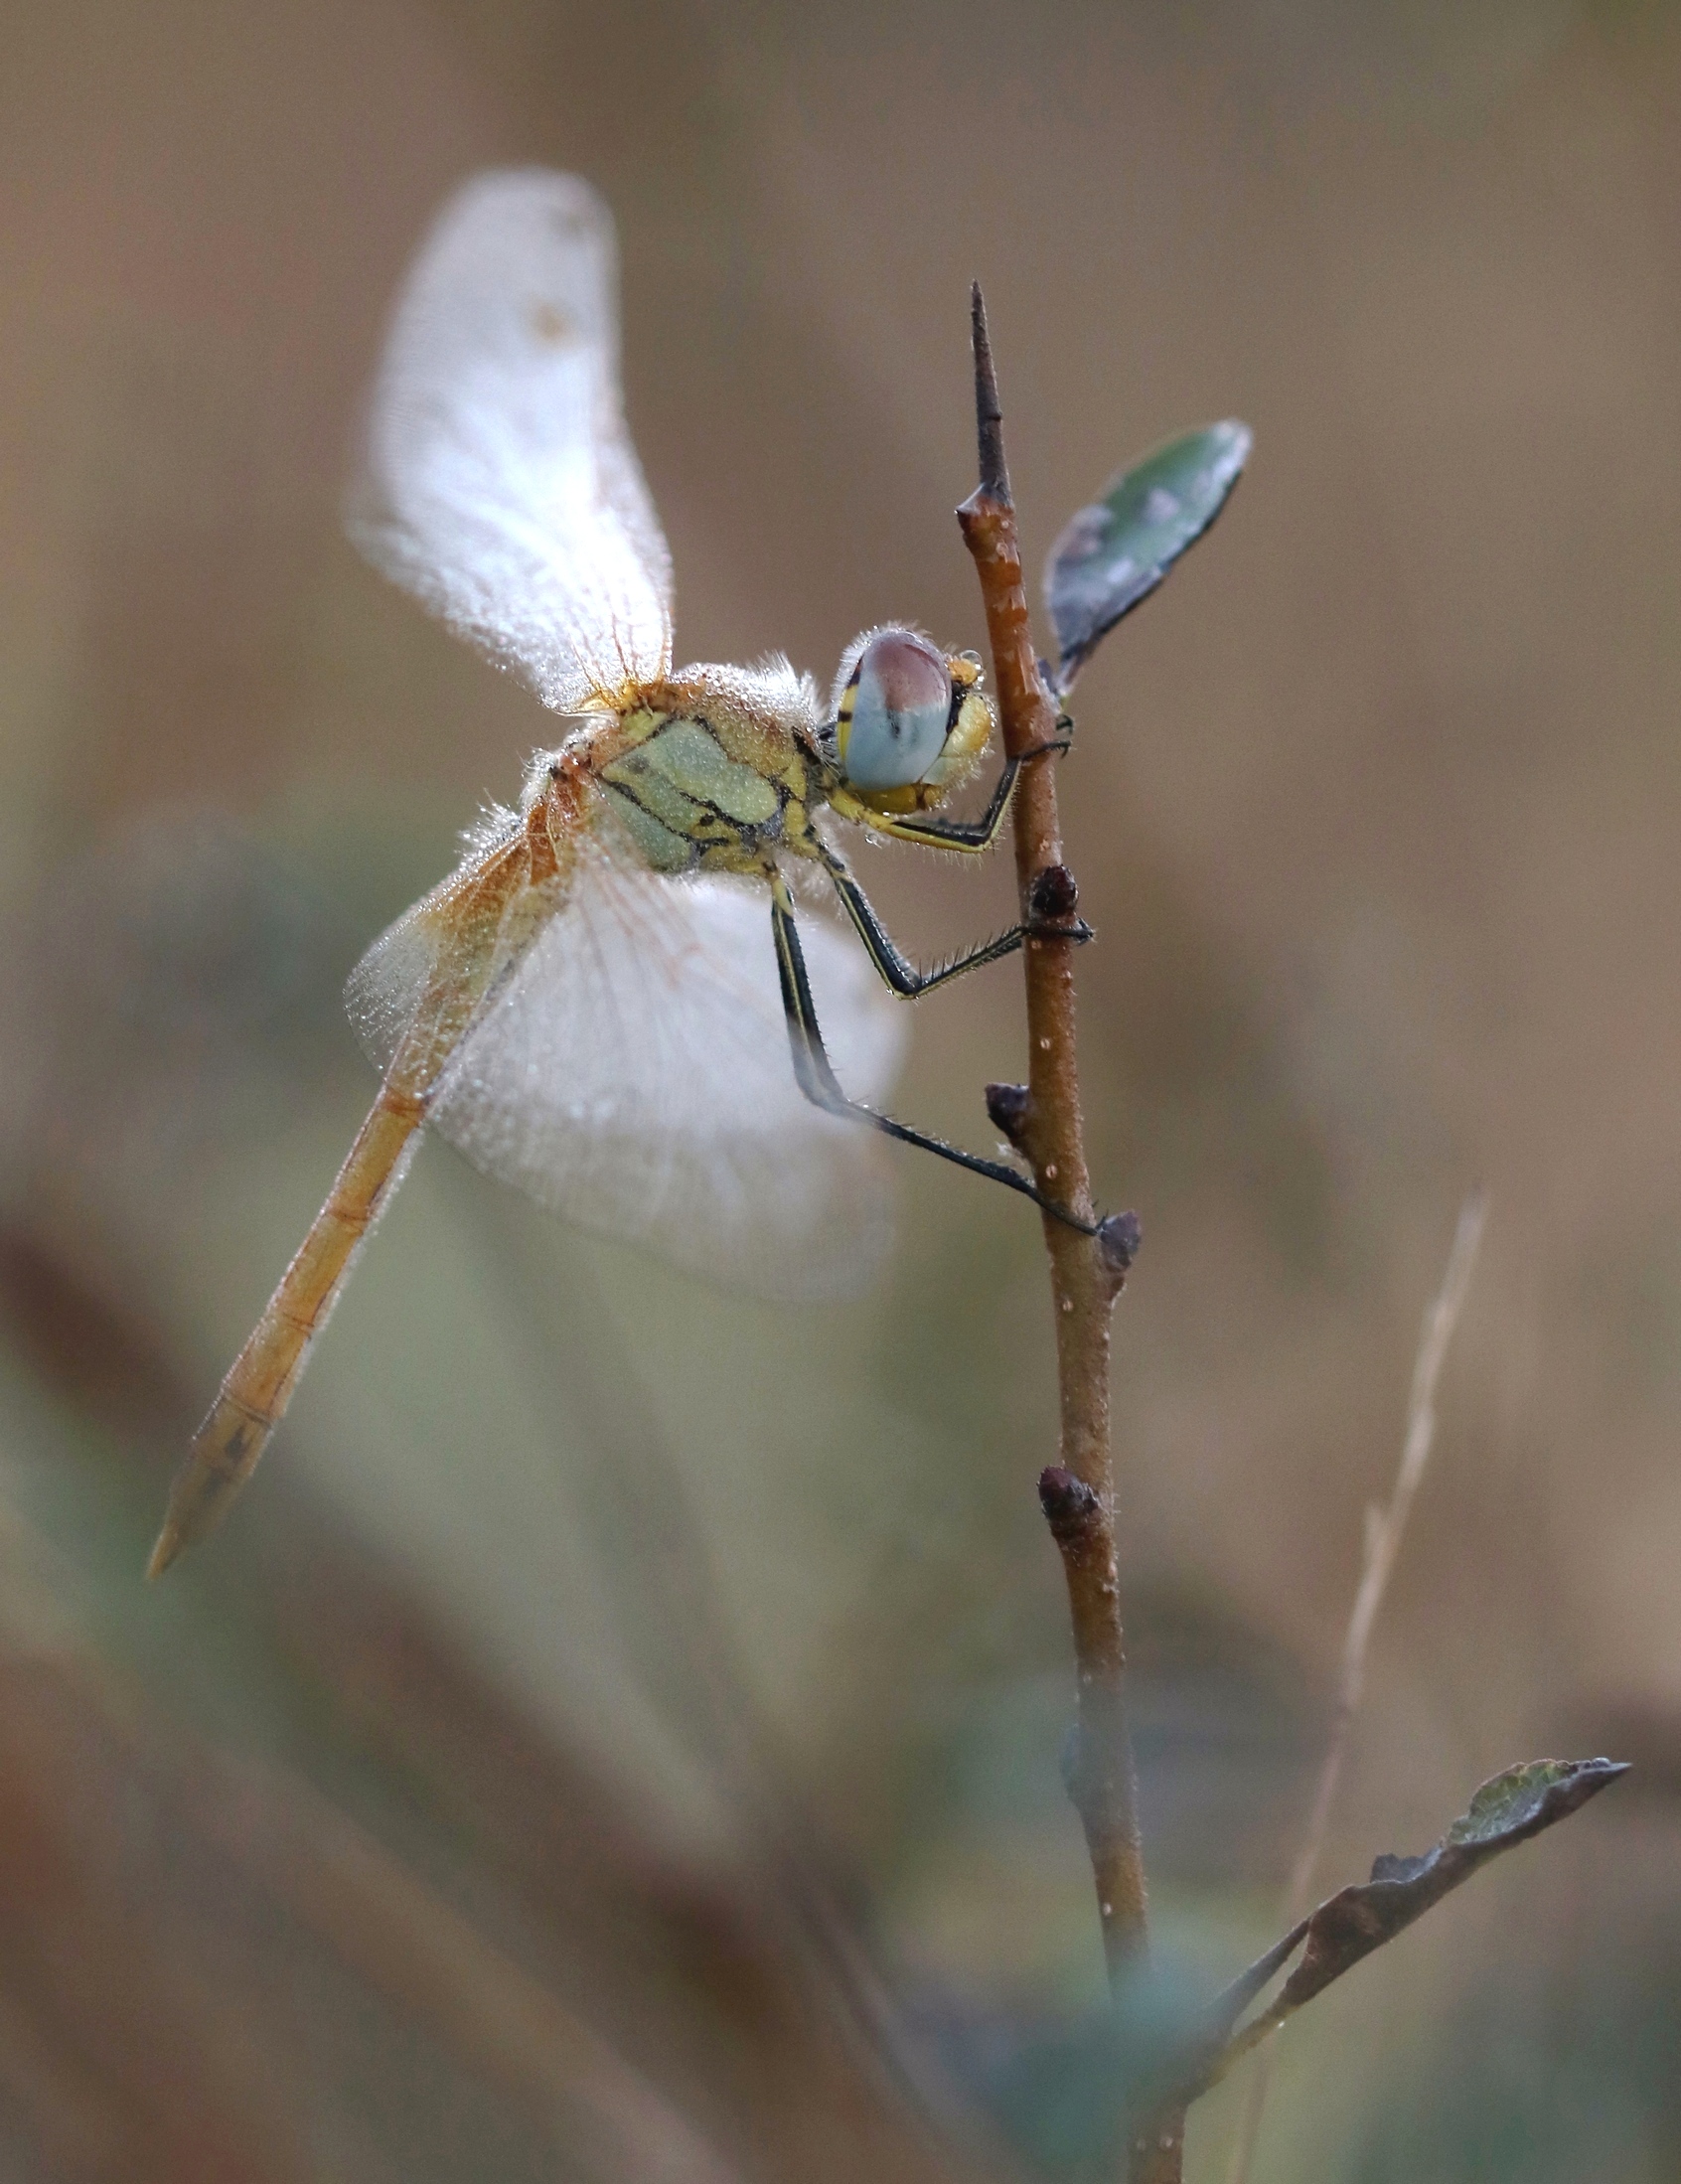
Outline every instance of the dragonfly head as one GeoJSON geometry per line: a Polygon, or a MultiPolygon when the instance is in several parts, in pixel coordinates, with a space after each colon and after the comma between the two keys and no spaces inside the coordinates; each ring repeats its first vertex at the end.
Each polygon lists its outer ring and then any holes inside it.
{"type": "Polygon", "coordinates": [[[981,665],[973,655],[948,656],[915,629],[888,624],[862,634],[843,654],[835,692],[834,753],[840,774],[862,803],[885,814],[908,813],[933,807],[962,781],[985,750],[993,726],[993,708],[981,689],[981,665]]]}

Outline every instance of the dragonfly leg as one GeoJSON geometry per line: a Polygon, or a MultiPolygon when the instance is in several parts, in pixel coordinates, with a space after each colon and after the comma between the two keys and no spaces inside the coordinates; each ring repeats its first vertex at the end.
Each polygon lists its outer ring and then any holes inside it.
{"type": "MultiPolygon", "coordinates": [[[[1046,755],[1065,752],[1071,747],[1073,720],[1065,713],[1058,716],[1056,733],[1005,762],[985,812],[977,820],[965,821],[909,815],[901,816],[843,809],[843,815],[895,840],[963,853],[982,854],[991,848],[1000,830],[1021,766],[1046,755]]],[[[839,810],[841,800],[834,799],[839,810]]]]}
{"type": "Polygon", "coordinates": [[[914,1000],[971,970],[998,960],[1018,950],[1028,937],[1038,934],[1082,941],[1092,938],[1092,929],[1082,920],[1027,920],[927,972],[911,962],[896,945],[865,894],[837,854],[820,845],[826,869],[874,967],[886,985],[901,998],[914,1000]]]}
{"type": "Polygon", "coordinates": [[[793,899],[780,872],[770,875],[774,942],[795,1074],[804,1097],[826,1112],[856,1121],[1001,1184],[1029,1198],[1045,1212],[1083,1234],[1096,1235],[1099,1226],[1041,1194],[1033,1182],[1012,1167],[970,1153],[849,1099],[839,1082],[823,1041],[794,915],[793,899]]]}
{"type": "Polygon", "coordinates": [[[978,855],[990,849],[1001,828],[1023,758],[1006,759],[987,808],[979,819],[968,821],[910,816],[885,818],[875,822],[876,828],[894,839],[978,855]]]}

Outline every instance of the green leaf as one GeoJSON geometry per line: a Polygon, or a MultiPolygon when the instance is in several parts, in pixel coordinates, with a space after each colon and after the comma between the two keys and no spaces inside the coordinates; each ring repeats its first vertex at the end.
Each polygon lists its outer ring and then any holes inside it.
{"type": "Polygon", "coordinates": [[[1209,529],[1243,471],[1253,440],[1248,426],[1229,420],[1175,438],[1112,480],[1100,500],[1076,512],[1054,545],[1045,570],[1044,591],[1060,654],[1056,689],[1065,694],[1105,633],[1160,584],[1172,563],[1209,529]]]}

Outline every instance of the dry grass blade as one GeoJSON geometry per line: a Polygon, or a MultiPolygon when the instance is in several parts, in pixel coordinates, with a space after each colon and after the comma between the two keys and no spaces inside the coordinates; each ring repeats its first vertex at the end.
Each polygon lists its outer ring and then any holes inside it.
{"type": "MultiPolygon", "coordinates": [[[[1402,1544],[1412,1504],[1428,1467],[1436,1433],[1436,1395],[1443,1366],[1469,1288],[1486,1218],[1487,1193],[1479,1188],[1462,1205],[1441,1289],[1425,1315],[1415,1361],[1402,1454],[1390,1499],[1368,1510],[1362,1575],[1344,1638],[1335,1710],[1304,1836],[1291,1876],[1285,1911],[1286,1926],[1297,1927],[1307,1911],[1363,1690],[1370,1639],[1402,1544]]],[[[1227,2184],[1248,2184],[1270,2085],[1273,2057],[1270,2050],[1259,2062],[1248,2086],[1227,2184]]]]}

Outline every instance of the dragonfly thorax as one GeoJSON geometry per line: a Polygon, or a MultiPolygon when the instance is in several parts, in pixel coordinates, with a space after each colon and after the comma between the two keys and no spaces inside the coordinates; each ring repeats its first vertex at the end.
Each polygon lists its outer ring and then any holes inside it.
{"type": "Polygon", "coordinates": [[[779,661],[756,670],[700,667],[626,688],[554,757],[544,792],[551,831],[574,827],[590,800],[644,863],[658,872],[764,872],[779,847],[805,853],[811,806],[822,797],[827,766],[818,746],[819,700],[813,685],[779,661]]]}

